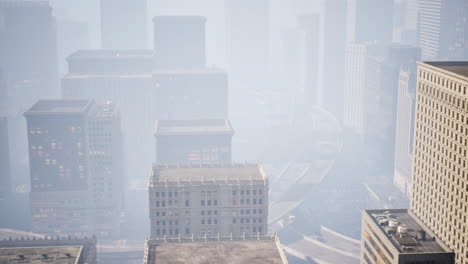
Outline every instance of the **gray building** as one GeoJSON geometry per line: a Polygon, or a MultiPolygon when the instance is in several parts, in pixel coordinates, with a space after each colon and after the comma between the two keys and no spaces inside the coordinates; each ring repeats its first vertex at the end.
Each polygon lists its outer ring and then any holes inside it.
{"type": "Polygon", "coordinates": [[[192,238],[186,237],[182,239],[147,239],[145,246],[145,253],[144,264],[150,264],[189,263],[195,264],[210,263],[225,263],[229,264],[240,263],[257,263],[280,264],[287,264],[288,262],[278,237],[275,235],[271,236],[213,237],[209,238],[203,237],[192,238]]]}
{"type": "Polygon", "coordinates": [[[361,263],[372,264],[380,263],[395,264],[427,263],[444,264],[451,264],[455,263],[455,254],[410,211],[406,209],[385,209],[381,210],[367,210],[363,212],[362,219],[361,258],[361,263]]]}
{"type": "Polygon", "coordinates": [[[148,47],[147,16],[147,0],[100,0],[101,33],[102,48],[107,49],[143,49],[148,47]]]}
{"type": "Polygon", "coordinates": [[[130,183],[134,181],[146,182],[147,171],[146,167],[154,161],[154,146],[147,142],[153,142],[153,126],[156,119],[157,91],[153,85],[152,68],[155,55],[154,51],[148,50],[80,50],[68,57],[68,72],[62,79],[62,94],[64,99],[94,99],[99,105],[108,102],[118,105],[121,112],[121,121],[123,137],[123,149],[125,162],[124,175],[133,175],[126,181],[130,183]],[[142,155],[133,155],[138,152],[142,155]]]}
{"type": "Polygon", "coordinates": [[[87,235],[95,234],[104,237],[118,237],[120,229],[120,216],[122,197],[122,177],[121,142],[119,113],[114,105],[95,105],[93,101],[87,100],[40,100],[23,115],[27,118],[31,185],[30,201],[34,230],[45,234],[62,235],[66,234],[87,235]]]}
{"type": "Polygon", "coordinates": [[[227,120],[222,120],[209,119],[205,120],[160,120],[156,122],[156,130],[155,134],[156,140],[156,164],[175,164],[179,163],[186,164],[196,164],[227,163],[231,163],[231,140],[234,133],[231,123],[227,120]]]}
{"type": "Polygon", "coordinates": [[[188,236],[192,235],[214,237],[219,236],[240,236],[244,234],[251,235],[262,235],[267,234],[268,204],[268,179],[260,164],[218,164],[212,165],[185,166],[181,165],[163,166],[154,166],[151,173],[149,191],[150,216],[151,224],[151,237],[178,237],[179,235],[188,236]]]}
{"type": "Polygon", "coordinates": [[[0,198],[9,193],[10,193],[12,188],[11,183],[10,158],[10,153],[8,131],[8,121],[7,117],[0,115],[0,198]]]}

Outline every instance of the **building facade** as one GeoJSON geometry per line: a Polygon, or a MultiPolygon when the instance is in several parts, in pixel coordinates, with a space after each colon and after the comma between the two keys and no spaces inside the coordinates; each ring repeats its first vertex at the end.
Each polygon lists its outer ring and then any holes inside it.
{"type": "Polygon", "coordinates": [[[92,99],[99,104],[104,104],[108,102],[118,105],[121,112],[121,120],[123,139],[123,151],[126,164],[123,175],[134,175],[130,181],[146,182],[147,169],[143,169],[154,160],[154,146],[147,143],[153,141],[153,126],[156,119],[156,90],[153,85],[152,70],[155,53],[150,50],[81,50],[68,57],[68,72],[62,79],[62,96],[66,99],[92,99]],[[142,155],[133,155],[138,152],[142,155]]]}
{"type": "Polygon", "coordinates": [[[410,211],[406,209],[393,209],[389,210],[369,210],[363,211],[362,222],[361,255],[360,263],[371,264],[383,263],[390,264],[432,263],[449,264],[454,263],[454,253],[436,236],[410,211]]]}
{"type": "Polygon", "coordinates": [[[102,47],[105,49],[125,49],[129,50],[140,49],[148,48],[147,15],[147,0],[135,0],[131,1],[125,0],[100,0],[101,33],[101,37],[102,47]]]}
{"type": "Polygon", "coordinates": [[[175,164],[180,163],[184,164],[217,163],[231,163],[231,142],[234,131],[228,120],[161,120],[156,122],[156,130],[155,134],[156,140],[156,164],[175,164]]]}
{"type": "Polygon", "coordinates": [[[202,236],[215,237],[219,235],[224,236],[239,236],[245,235],[267,234],[268,200],[268,179],[260,164],[231,164],[227,165],[217,164],[215,165],[185,166],[178,165],[153,167],[150,180],[149,195],[151,230],[151,237],[176,237],[180,235],[187,236],[202,236]]]}
{"type": "Polygon", "coordinates": [[[11,183],[10,158],[9,138],[8,135],[8,121],[7,117],[0,115],[0,198],[9,193],[10,193],[12,188],[11,183]]]}
{"type": "Polygon", "coordinates": [[[411,174],[413,153],[414,133],[415,105],[416,89],[416,82],[417,78],[416,65],[409,67],[405,67],[401,69],[400,74],[398,90],[398,99],[396,128],[395,149],[394,183],[397,188],[409,198],[411,197],[412,185],[412,178],[411,174]]]}
{"type": "Polygon", "coordinates": [[[411,209],[448,247],[456,253],[456,264],[463,264],[468,262],[468,229],[466,225],[468,217],[468,166],[467,162],[468,140],[468,112],[468,62],[419,62],[418,67],[418,79],[416,97],[416,108],[413,168],[413,187],[411,209]]]}
{"type": "Polygon", "coordinates": [[[38,232],[57,235],[70,234],[83,235],[118,236],[120,224],[121,190],[121,152],[120,121],[117,109],[113,105],[96,106],[93,101],[83,100],[40,100],[23,115],[27,118],[31,184],[31,211],[33,222],[33,229],[38,232]]]}

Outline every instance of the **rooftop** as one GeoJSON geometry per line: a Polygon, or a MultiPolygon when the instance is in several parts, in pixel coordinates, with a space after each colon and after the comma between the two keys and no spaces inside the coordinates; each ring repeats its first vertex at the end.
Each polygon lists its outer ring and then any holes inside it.
{"type": "Polygon", "coordinates": [[[167,166],[157,166],[153,167],[151,178],[151,182],[197,182],[228,181],[255,180],[267,180],[266,174],[260,164],[230,164],[226,165],[222,164],[218,164],[214,165],[208,165],[186,166],[177,165],[167,166]]]}
{"type": "Polygon", "coordinates": [[[439,68],[452,73],[468,78],[468,61],[438,61],[436,62],[423,62],[423,64],[426,64],[434,67],[439,68]]]}
{"type": "Polygon", "coordinates": [[[399,252],[404,253],[409,253],[413,254],[418,253],[450,253],[451,251],[437,239],[435,237],[431,231],[425,226],[413,215],[406,209],[383,209],[381,210],[367,210],[365,211],[380,228],[399,252]]]}
{"type": "Polygon", "coordinates": [[[24,113],[25,116],[37,115],[60,114],[81,114],[87,112],[90,108],[93,103],[93,100],[40,100],[29,109],[29,110],[24,113]]]}
{"type": "Polygon", "coordinates": [[[188,68],[168,69],[163,69],[157,68],[159,69],[154,69],[153,73],[156,75],[165,75],[169,74],[173,75],[177,74],[181,75],[188,74],[197,74],[195,75],[204,74],[219,74],[221,73],[227,75],[226,71],[220,68],[214,67],[201,67],[197,68],[188,68]]]}
{"type": "Polygon", "coordinates": [[[27,247],[5,248],[0,248],[0,263],[17,263],[40,264],[44,263],[61,264],[75,264],[79,258],[82,252],[83,246],[62,246],[64,247],[56,246],[50,247],[27,247]]]}
{"type": "Polygon", "coordinates": [[[156,53],[152,50],[110,50],[100,49],[98,50],[79,50],[68,56],[67,60],[80,59],[146,59],[153,59],[156,53]]]}
{"type": "Polygon", "coordinates": [[[155,130],[155,136],[166,136],[170,135],[174,136],[179,135],[211,135],[215,134],[226,135],[233,135],[234,131],[229,120],[215,119],[208,119],[204,120],[162,120],[156,121],[155,130]]]}
{"type": "Polygon", "coordinates": [[[228,239],[197,239],[180,242],[177,240],[169,242],[159,241],[147,241],[149,249],[148,261],[147,264],[192,263],[192,264],[211,263],[257,263],[280,264],[287,263],[284,253],[276,237],[263,237],[243,239],[236,239],[232,240],[228,239]]]}
{"type": "Polygon", "coordinates": [[[156,16],[153,18],[153,22],[198,22],[206,22],[206,17],[202,16],[187,16],[175,15],[171,16],[167,15],[169,16],[156,16]]]}

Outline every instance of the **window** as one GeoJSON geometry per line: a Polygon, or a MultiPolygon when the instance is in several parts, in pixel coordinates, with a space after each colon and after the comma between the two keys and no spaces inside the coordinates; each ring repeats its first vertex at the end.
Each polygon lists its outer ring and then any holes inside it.
{"type": "Polygon", "coordinates": [[[205,206],[205,200],[201,200],[201,206],[205,206]]]}
{"type": "Polygon", "coordinates": [[[218,204],[218,200],[214,200],[213,203],[214,201],[214,206],[217,206],[218,204]]]}
{"type": "Polygon", "coordinates": [[[190,201],[189,200],[185,200],[185,206],[188,207],[190,206],[190,201]]]}
{"type": "Polygon", "coordinates": [[[235,190],[233,190],[232,193],[233,196],[237,194],[237,191],[235,190]]]}

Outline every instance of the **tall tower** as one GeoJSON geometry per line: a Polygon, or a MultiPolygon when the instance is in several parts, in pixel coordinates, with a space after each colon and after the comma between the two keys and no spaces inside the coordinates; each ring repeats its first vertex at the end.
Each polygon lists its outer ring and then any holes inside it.
{"type": "Polygon", "coordinates": [[[140,49],[147,48],[147,0],[100,0],[101,18],[101,35],[102,47],[106,49],[140,49]]]}
{"type": "Polygon", "coordinates": [[[463,0],[454,0],[450,1],[438,0],[418,0],[418,41],[419,45],[422,49],[422,56],[423,60],[462,60],[468,58],[468,42],[467,38],[468,26],[468,2],[463,0]]]}
{"type": "Polygon", "coordinates": [[[413,187],[411,209],[437,236],[456,253],[456,264],[463,264],[468,263],[468,229],[466,225],[468,217],[468,163],[467,159],[468,153],[468,124],[468,62],[419,62],[418,67],[418,77],[416,101],[416,113],[413,174],[413,187]]]}

